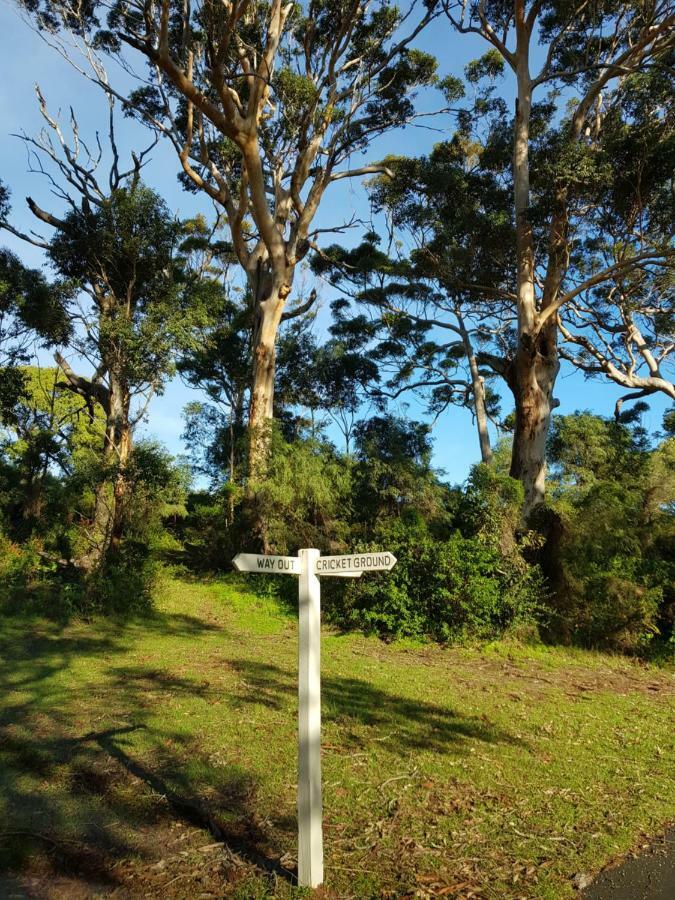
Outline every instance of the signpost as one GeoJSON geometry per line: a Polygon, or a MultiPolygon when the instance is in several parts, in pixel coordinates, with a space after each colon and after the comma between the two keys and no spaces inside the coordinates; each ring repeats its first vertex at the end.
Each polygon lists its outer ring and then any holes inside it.
{"type": "Polygon", "coordinates": [[[301,570],[301,561],[299,557],[276,556],[244,553],[240,553],[234,558],[233,563],[236,569],[241,572],[260,572],[268,574],[274,573],[295,574],[300,574],[301,570]]]}
{"type": "Polygon", "coordinates": [[[299,706],[298,723],[299,739],[298,774],[298,881],[301,886],[318,887],[323,881],[322,802],[320,746],[321,713],[320,700],[320,576],[357,577],[368,571],[390,571],[396,563],[396,558],[389,552],[372,552],[360,554],[322,557],[317,549],[301,549],[298,557],[277,556],[239,553],[232,562],[238,571],[268,574],[299,574],[299,706]]]}

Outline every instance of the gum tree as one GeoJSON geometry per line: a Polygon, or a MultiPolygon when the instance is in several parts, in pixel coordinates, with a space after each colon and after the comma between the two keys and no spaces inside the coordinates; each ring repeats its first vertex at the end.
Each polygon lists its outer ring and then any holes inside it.
{"type": "Polygon", "coordinates": [[[124,97],[129,111],[143,118],[170,140],[178,153],[184,183],[212,198],[226,214],[234,251],[245,275],[251,307],[252,361],[249,419],[249,474],[255,479],[264,473],[268,442],[266,425],[273,416],[276,341],[282,319],[305,313],[307,303],[290,304],[297,269],[321,233],[314,222],[330,184],[382,170],[382,165],[351,165],[352,156],[364,153],[376,137],[415,118],[411,97],[415,89],[434,81],[434,58],[411,47],[411,42],[436,15],[435,4],[414,1],[402,10],[386,0],[311,0],[297,3],[214,0],[116,0],[110,3],[94,2],[23,0],[23,4],[46,28],[70,30],[92,66],[93,78],[109,92],[113,90],[95,53],[102,49],[127,65],[137,54],[148,63],[147,81],[124,97]]]}
{"type": "MultiPolygon", "coordinates": [[[[590,226],[588,217],[596,211],[603,174],[598,167],[595,149],[603,137],[603,126],[609,111],[621,106],[623,85],[651,68],[667,70],[675,38],[675,13],[670,2],[557,2],[515,0],[501,3],[448,3],[445,11],[457,32],[481,36],[490,48],[485,59],[509,72],[516,96],[514,120],[504,115],[495,123],[488,144],[493,157],[510,151],[510,171],[502,170],[503,177],[510,175],[514,212],[514,234],[516,347],[503,372],[515,398],[515,430],[511,474],[525,485],[525,514],[544,499],[546,437],[555,400],[554,391],[559,368],[559,317],[571,301],[600,284],[610,282],[637,267],[664,260],[664,249],[648,241],[637,249],[632,244],[613,261],[602,259],[603,252],[593,252],[588,269],[574,263],[581,239],[601,221],[598,215],[590,226]],[[535,171],[533,148],[547,144],[535,171]],[[589,189],[595,184],[595,195],[589,199],[589,189]]],[[[629,103],[623,111],[630,118],[629,103]]],[[[593,237],[602,240],[598,229],[593,237]]]]}
{"type": "MultiPolygon", "coordinates": [[[[673,187],[672,175],[675,170],[675,111],[673,107],[675,84],[672,66],[651,67],[623,79],[613,104],[604,111],[601,140],[596,142],[596,151],[614,162],[601,187],[598,208],[603,238],[601,249],[605,265],[616,265],[629,254],[639,256],[645,249],[659,245],[672,248],[673,187]],[[628,107],[631,118],[621,113],[628,107]]],[[[673,301],[674,267],[671,252],[668,266],[643,265],[619,271],[612,278],[579,293],[560,309],[559,328],[565,341],[560,354],[589,377],[606,379],[624,390],[616,405],[615,414],[620,417],[623,404],[661,393],[675,402],[675,309],[673,301]]],[[[675,59],[675,52],[670,51],[670,60],[675,59]]]]}
{"type": "Polygon", "coordinates": [[[382,393],[395,399],[410,391],[427,398],[430,413],[437,417],[451,404],[467,407],[474,418],[482,461],[488,463],[493,458],[487,422],[497,419],[499,402],[490,382],[495,378],[494,363],[504,356],[509,321],[506,312],[512,299],[512,261],[508,248],[512,232],[508,194],[491,173],[482,170],[459,137],[437,144],[427,158],[388,157],[386,162],[395,178],[375,177],[369,186],[375,211],[386,213],[390,237],[384,244],[376,233],[367,234],[360,246],[348,251],[336,246],[327,249],[314,265],[334,284],[371,311],[367,321],[353,321],[341,311],[339,328],[365,333],[369,329],[380,341],[375,351],[392,374],[382,393]],[[492,364],[486,365],[486,350],[492,364]]]}

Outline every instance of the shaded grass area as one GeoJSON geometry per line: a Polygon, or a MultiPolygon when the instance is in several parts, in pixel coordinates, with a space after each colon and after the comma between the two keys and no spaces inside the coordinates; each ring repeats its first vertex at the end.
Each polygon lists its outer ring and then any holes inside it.
{"type": "MultiPolygon", "coordinates": [[[[148,896],[303,897],[293,883],[295,836],[296,672],[297,638],[295,616],[271,597],[252,594],[240,578],[206,583],[166,578],[158,591],[158,611],[151,619],[123,624],[104,622],[62,624],[17,616],[0,619],[0,870],[0,895],[29,897],[148,896]]],[[[667,672],[600,654],[496,643],[478,650],[390,645],[358,635],[326,633],[322,646],[326,896],[346,898],[436,896],[500,898],[572,896],[571,876],[594,871],[635,843],[641,833],[657,833],[675,805],[672,680],[667,672]]]]}

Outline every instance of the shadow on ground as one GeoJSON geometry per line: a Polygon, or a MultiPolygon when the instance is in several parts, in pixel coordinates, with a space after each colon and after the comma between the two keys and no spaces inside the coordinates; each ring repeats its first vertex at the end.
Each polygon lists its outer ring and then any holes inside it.
{"type": "MultiPolygon", "coordinates": [[[[256,815],[258,786],[252,776],[236,766],[215,765],[201,754],[197,736],[187,737],[170,726],[150,727],[150,718],[169,698],[184,693],[200,697],[209,686],[156,669],[127,664],[128,657],[122,658],[138,635],[151,633],[197,638],[219,628],[186,615],[166,615],[124,627],[102,624],[95,629],[70,629],[52,622],[4,619],[0,636],[0,872],[46,879],[73,878],[87,882],[92,891],[110,891],[130,883],[142,893],[147,886],[138,868],[152,869],[152,882],[172,876],[172,853],[189,851],[191,840],[176,844],[186,834],[198,834],[194,839],[204,845],[205,840],[225,844],[214,879],[221,884],[232,874],[222,870],[224,857],[241,867],[247,863],[276,876],[291,878],[291,874],[280,862],[281,851],[266,826],[256,815]],[[100,679],[101,659],[108,677],[100,679]]],[[[213,858],[197,855],[201,867],[213,858]]],[[[209,881],[200,875],[201,889],[209,881]]],[[[184,868],[186,859],[175,856],[184,868]]]]}
{"type": "MultiPolygon", "coordinates": [[[[377,687],[362,679],[327,675],[321,678],[323,722],[334,722],[340,725],[342,737],[348,746],[365,746],[368,740],[363,727],[390,731],[394,739],[388,744],[403,755],[414,748],[443,753],[454,745],[460,745],[468,739],[494,743],[517,744],[523,746],[523,742],[479,717],[462,715],[449,707],[403,697],[377,687]]],[[[273,664],[252,661],[230,660],[229,663],[241,676],[239,693],[230,700],[235,704],[260,704],[279,710],[290,706],[297,694],[297,674],[273,664]]]]}
{"type": "MultiPolygon", "coordinates": [[[[223,886],[254,872],[263,878],[293,880],[282,851],[294,845],[295,817],[276,818],[274,826],[260,815],[260,785],[251,772],[220,759],[215,763],[201,748],[200,735],[180,729],[169,705],[178,698],[214,699],[214,687],[183,670],[179,675],[151,662],[162,653],[142,657],[133,649],[141,639],[169,636],[197,641],[223,628],[186,615],[157,615],[145,622],[63,626],[53,622],[5,619],[0,632],[0,867],[15,877],[42,879],[40,885],[64,878],[86,884],[90,896],[121,890],[132,896],[162,896],[167,886],[180,883],[181,897],[211,889],[214,896],[226,896],[223,886]],[[219,848],[217,864],[208,854],[216,844],[219,848]]],[[[371,736],[389,734],[388,751],[404,755],[419,748],[440,754],[460,750],[467,741],[514,744],[514,737],[478,717],[464,715],[447,706],[400,695],[356,677],[328,675],[322,683],[324,720],[339,727],[341,748],[370,748],[371,736]]],[[[297,700],[297,673],[293,667],[232,658],[228,663],[238,676],[238,687],[229,700],[233,707],[258,704],[293,715],[297,700]]],[[[72,896],[39,891],[36,897],[72,896]]]]}

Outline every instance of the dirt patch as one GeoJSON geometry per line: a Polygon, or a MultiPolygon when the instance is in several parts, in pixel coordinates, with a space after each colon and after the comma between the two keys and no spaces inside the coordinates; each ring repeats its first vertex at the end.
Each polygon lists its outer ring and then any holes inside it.
{"type": "MultiPolygon", "coordinates": [[[[502,692],[505,680],[512,681],[513,688],[533,698],[542,697],[552,689],[563,690],[570,699],[582,699],[588,693],[607,692],[623,696],[635,693],[650,696],[657,701],[667,701],[675,696],[675,676],[666,672],[662,674],[643,670],[640,665],[627,663],[616,668],[604,667],[592,668],[576,665],[563,665],[559,667],[541,666],[531,659],[522,665],[510,658],[497,659],[484,656],[471,660],[455,654],[452,649],[441,649],[437,647],[408,648],[396,660],[403,665],[422,666],[453,672],[453,679],[458,685],[502,692]]],[[[356,655],[369,657],[381,662],[388,662],[390,658],[377,649],[369,647],[351,651],[356,655]]]]}
{"type": "Polygon", "coordinates": [[[647,847],[604,870],[582,894],[583,900],[671,900],[675,895],[675,826],[662,836],[648,844],[647,847]]]}
{"type": "MultiPolygon", "coordinates": [[[[30,898],[37,900],[83,900],[95,897],[132,898],[194,898],[225,897],[234,892],[251,877],[260,877],[261,870],[236,853],[224,841],[215,841],[208,831],[173,821],[139,829],[137,835],[140,853],[117,858],[105,850],[77,841],[49,841],[40,852],[33,853],[30,861],[21,873],[0,876],[0,897],[15,900],[30,898]]],[[[26,835],[30,839],[35,840],[36,835],[26,835]]]]}
{"type": "Polygon", "coordinates": [[[156,851],[153,859],[123,859],[112,863],[96,877],[95,873],[84,871],[80,864],[84,858],[82,853],[72,853],[70,861],[72,874],[55,874],[53,857],[36,857],[28,872],[19,876],[0,878],[0,896],[9,900],[22,900],[32,898],[44,900],[89,900],[93,897],[130,898],[196,898],[223,897],[235,891],[251,874],[251,867],[220,842],[213,842],[209,834],[197,829],[188,829],[177,823],[166,829],[155,829],[152,838],[156,851]]]}

